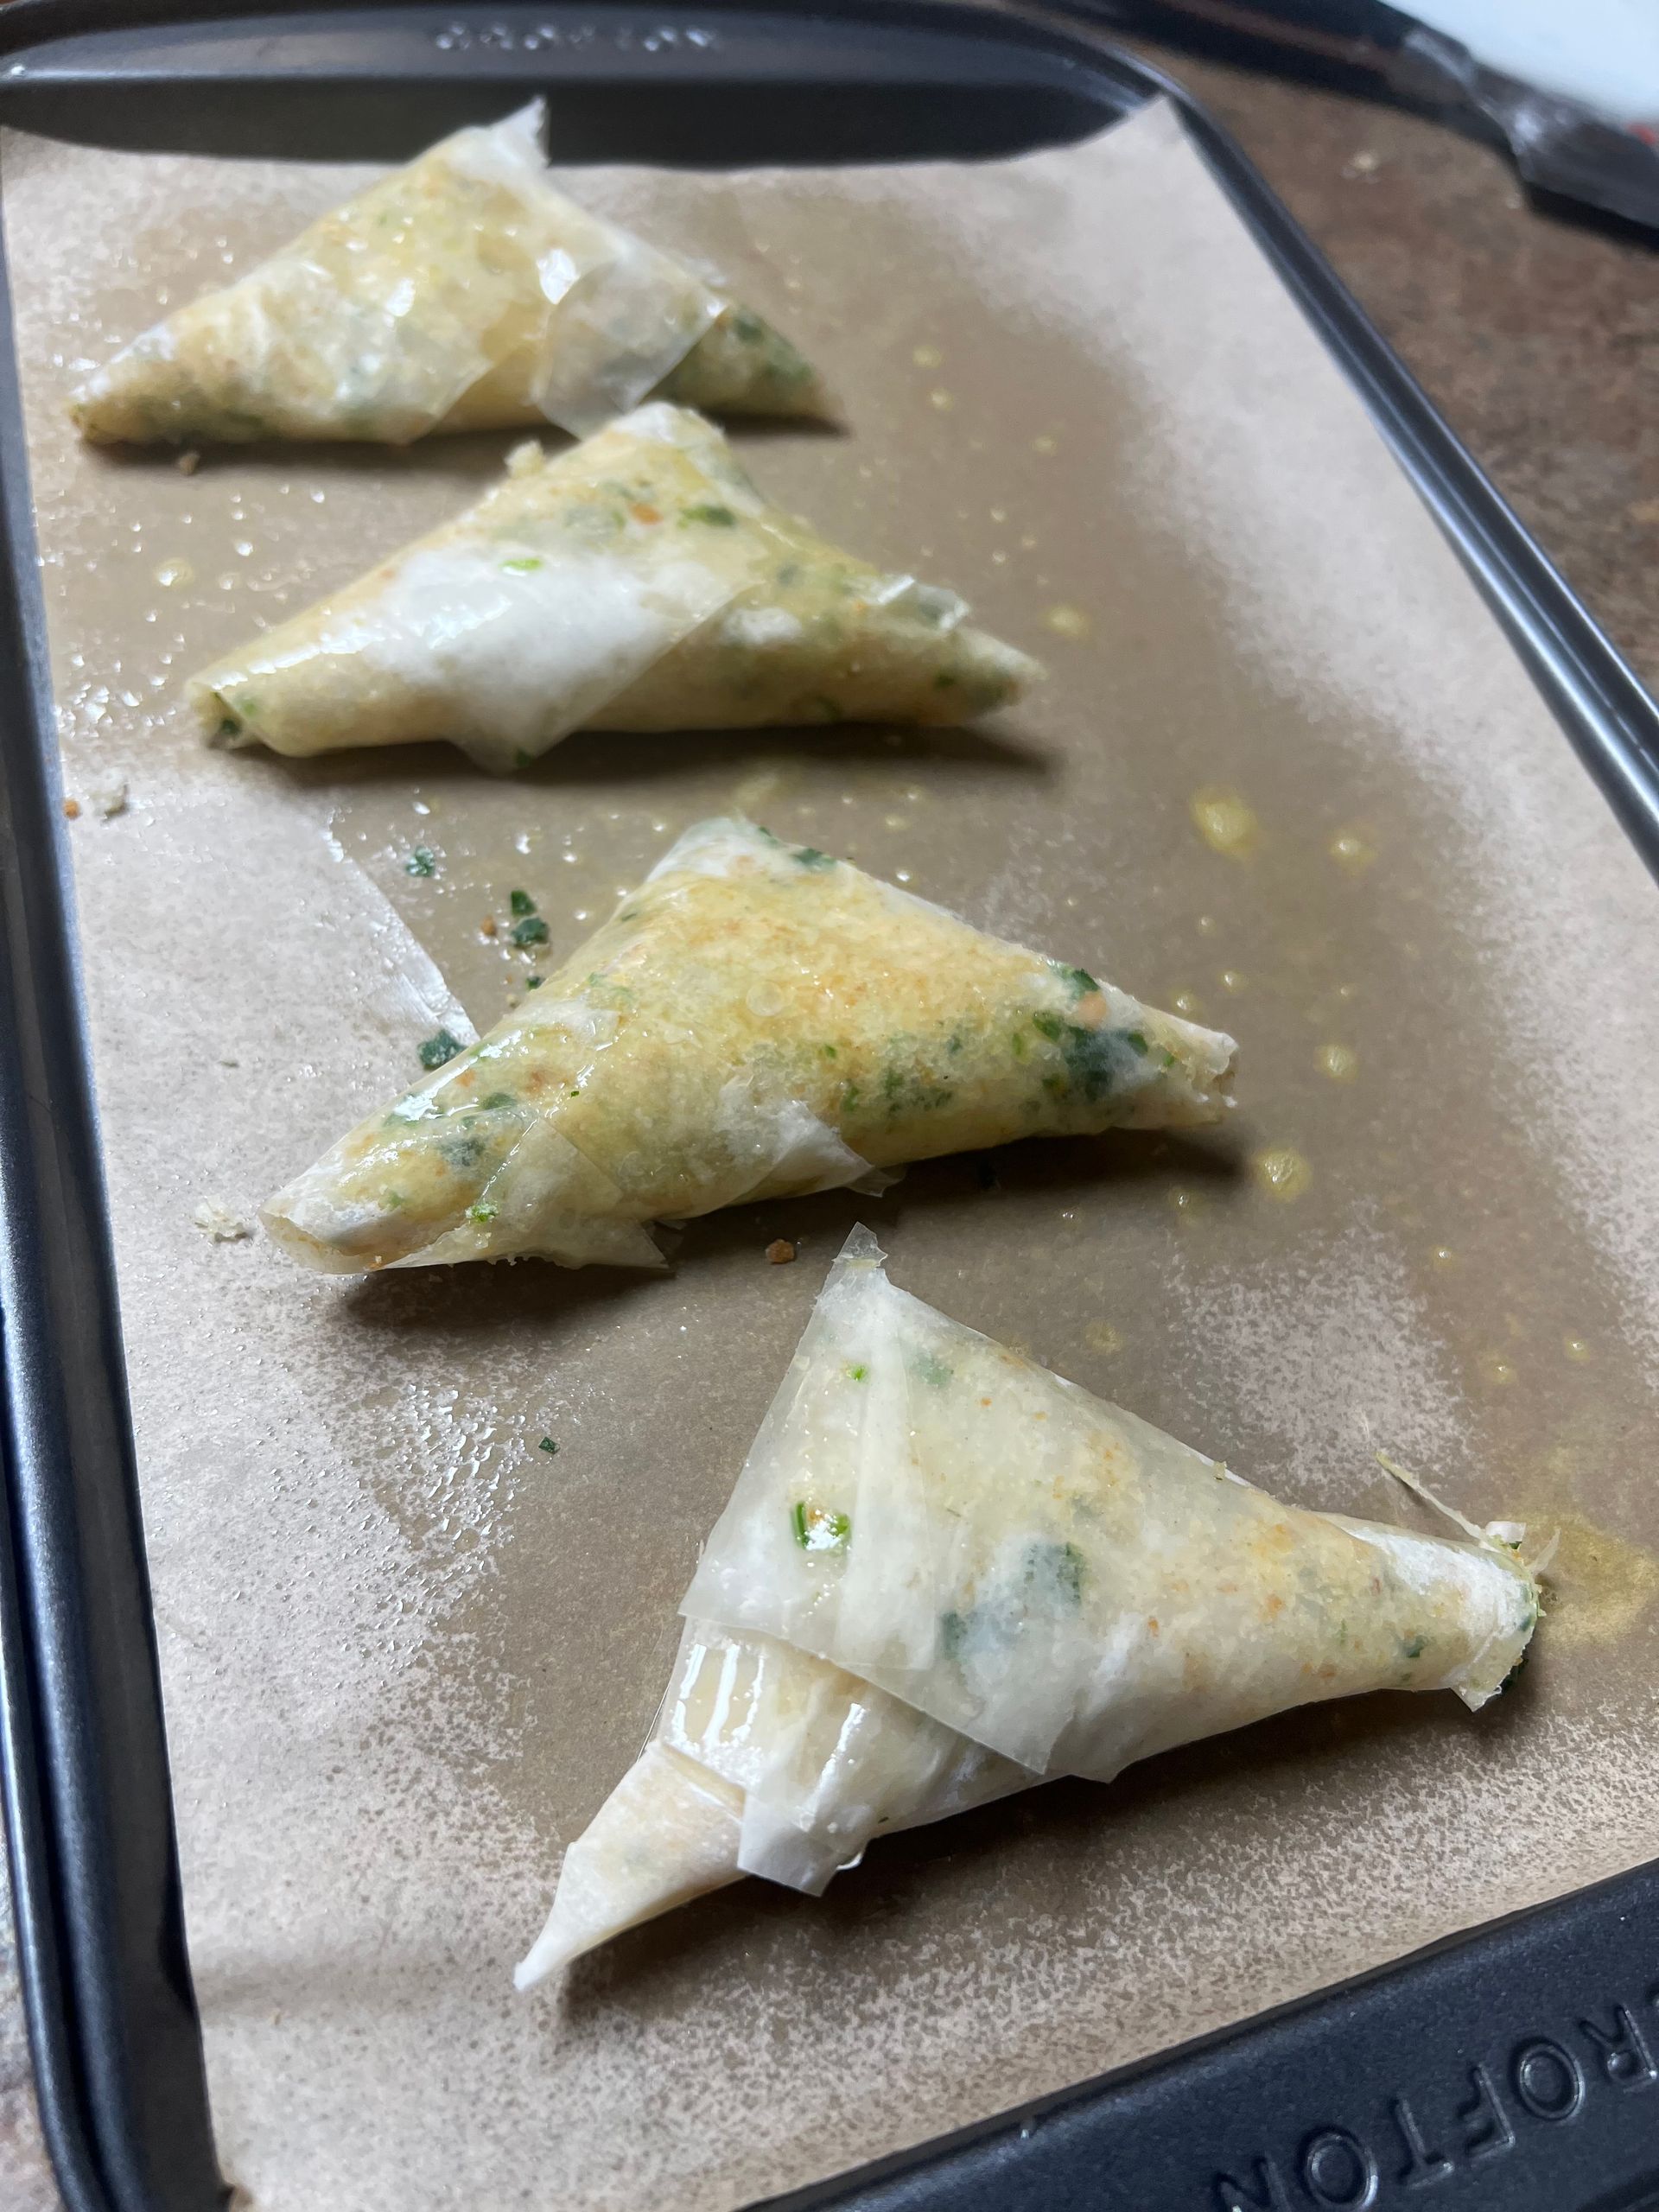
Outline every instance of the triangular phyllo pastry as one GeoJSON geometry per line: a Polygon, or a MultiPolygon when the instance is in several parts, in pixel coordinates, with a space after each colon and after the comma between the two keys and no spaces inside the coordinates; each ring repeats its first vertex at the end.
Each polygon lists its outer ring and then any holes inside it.
{"type": "Polygon", "coordinates": [[[512,457],[505,479],[474,506],[341,591],[202,672],[188,688],[207,735],[228,747],[261,742],[286,754],[446,738],[493,770],[524,766],[577,728],[645,732],[874,721],[955,724],[1012,701],[1039,671],[1027,656],[968,625],[964,603],[952,593],[878,569],[834,546],[757,492],[720,431],[696,413],[654,401],[554,458],[530,445],[512,457]]]}
{"type": "Polygon", "coordinates": [[[579,436],[653,394],[723,412],[821,416],[828,405],[813,369],[772,326],[671,255],[582,208],[554,188],[542,161],[539,103],[491,128],[466,128],[363,190],[236,283],[197,299],[141,335],[77,388],[70,413],[85,436],[100,442],[358,440],[403,444],[433,432],[551,423],[579,436]]]}
{"type": "Polygon", "coordinates": [[[566,1854],[547,1927],[517,1974],[524,1987],[612,1935],[747,1872],[815,1895],[877,1834],[931,1821],[1057,1775],[1109,1781],[1132,1761],[1313,1701],[1378,1689],[1452,1689],[1473,1709],[1497,1694],[1523,1654],[1538,1617],[1537,1589],[1509,1523],[1456,1540],[1281,1504],[1213,1460],[891,1286],[874,1237],[859,1229],[842,1252],[686,1593],[682,1651],[646,1751],[566,1854]]]}
{"type": "Polygon", "coordinates": [[[903,1162],[1039,1135],[1202,1125],[1223,1116],[1233,1040],[1143,1005],[1110,984],[974,928],[949,912],[812,849],[790,846],[745,821],[714,820],[689,830],[609,921],[491,1032],[348,1135],[268,1205],[265,1225],[297,1259],[332,1273],[536,1254],[563,1263],[660,1264],[647,1224],[766,1198],[880,1183],[903,1162]]]}

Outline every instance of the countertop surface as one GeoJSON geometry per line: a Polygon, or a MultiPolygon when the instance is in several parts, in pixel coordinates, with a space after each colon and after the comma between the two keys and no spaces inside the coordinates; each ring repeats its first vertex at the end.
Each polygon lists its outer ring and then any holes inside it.
{"type": "MultiPolygon", "coordinates": [[[[1659,246],[1535,211],[1497,151],[1409,115],[1147,48],[1230,128],[1650,689],[1659,680],[1659,246]]],[[[54,2212],[59,2205],[33,2100],[8,1923],[0,1925],[0,2203],[10,2212],[54,2212]]]]}

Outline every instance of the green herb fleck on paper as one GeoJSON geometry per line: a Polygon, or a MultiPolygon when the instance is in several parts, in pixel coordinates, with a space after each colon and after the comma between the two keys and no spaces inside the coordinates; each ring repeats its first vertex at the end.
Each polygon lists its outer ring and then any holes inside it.
{"type": "Polygon", "coordinates": [[[694,523],[719,527],[731,527],[735,525],[736,517],[731,509],[720,503],[696,503],[682,510],[680,518],[682,524],[694,523]]]}
{"type": "Polygon", "coordinates": [[[810,871],[820,871],[834,868],[836,864],[834,856],[810,846],[794,848],[791,855],[798,865],[810,871]]]}
{"type": "Polygon", "coordinates": [[[505,572],[518,574],[530,573],[540,569],[543,564],[540,556],[524,556],[511,558],[501,563],[500,567],[505,572]]]}
{"type": "Polygon", "coordinates": [[[446,1027],[441,1029],[417,1046],[418,1058],[423,1067],[429,1071],[433,1071],[447,1064],[463,1050],[461,1044],[446,1027]]]}
{"type": "Polygon", "coordinates": [[[480,1201],[467,1209],[467,1218],[476,1225],[485,1226],[497,1217],[499,1209],[495,1205],[480,1201]]]}
{"type": "Polygon", "coordinates": [[[804,1501],[798,1501],[792,1509],[791,1522],[795,1540],[800,1548],[808,1551],[840,1551],[845,1549],[850,1538],[851,1521],[845,1513],[833,1513],[818,1507],[808,1505],[804,1501]]]}
{"type": "Polygon", "coordinates": [[[525,916],[513,924],[508,933],[513,945],[522,949],[548,943],[550,932],[545,918],[533,913],[525,916]]]}
{"type": "Polygon", "coordinates": [[[967,1634],[969,1618],[953,1610],[941,1616],[939,1625],[941,1650],[945,1657],[954,1659],[959,1655],[967,1634]]]}
{"type": "Polygon", "coordinates": [[[542,987],[545,978],[538,974],[531,974],[525,978],[524,988],[528,990],[534,990],[542,987]]]}
{"type": "Polygon", "coordinates": [[[417,878],[432,878],[436,873],[435,857],[429,849],[419,847],[413,849],[404,863],[406,875],[417,878]]]}
{"type": "Polygon", "coordinates": [[[495,1110],[512,1107],[517,1102],[512,1093],[502,1090],[490,1094],[480,1102],[480,1110],[495,1110]]]}
{"type": "Polygon", "coordinates": [[[925,1350],[914,1359],[912,1370],[918,1379],[932,1387],[941,1387],[950,1380],[953,1372],[951,1366],[931,1351],[925,1350]]]}
{"type": "Polygon", "coordinates": [[[512,915],[515,917],[523,917],[535,914],[537,911],[537,904],[526,891],[514,887],[509,893],[509,906],[512,915]]]}
{"type": "Polygon", "coordinates": [[[556,1456],[559,1449],[557,1442],[550,1436],[544,1434],[540,1440],[538,1449],[550,1457],[556,1456]]]}
{"type": "Polygon", "coordinates": [[[850,1364],[846,1370],[849,1378],[856,1382],[863,1382],[868,1377],[868,1368],[864,1363],[850,1364]]]}

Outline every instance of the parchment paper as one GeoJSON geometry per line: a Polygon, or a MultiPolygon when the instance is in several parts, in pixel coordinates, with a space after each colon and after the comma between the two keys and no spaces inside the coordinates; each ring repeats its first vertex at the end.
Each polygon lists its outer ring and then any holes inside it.
{"type": "Polygon", "coordinates": [[[569,741],[531,776],[497,785],[434,750],[299,765],[200,750],[180,707],[183,675],[457,507],[497,467],[505,439],[378,450],[118,457],[78,449],[60,410],[76,365],[274,245],[349,188],[350,173],[6,143],[3,165],[85,949],[179,1807],[191,1945],[226,2167],[269,2212],[734,2206],[1135,2056],[1649,1856],[1659,1775],[1654,1421],[1659,957],[1655,892],[1432,524],[1166,111],[1084,144],[1000,164],[721,178],[586,171],[570,188],[713,265],[802,343],[844,395],[849,434],[744,435],[762,484],[862,553],[963,589],[987,623],[1050,660],[1046,690],[994,731],[569,741]],[[1516,1690],[1477,1719],[1446,1697],[1324,1708],[1157,1762],[1107,1790],[1062,1784],[880,1847],[817,1903],[750,1881],[614,1944],[556,1995],[515,2001],[507,1972],[540,1923],[557,1856],[640,1745],[667,1673],[678,1597],[848,1225],[876,1224],[899,1283],[1306,1503],[1394,1511],[1371,1453],[1390,1448],[1469,1510],[1562,1526],[1559,1601],[1516,1690]],[[211,1243],[190,1218],[205,1197],[240,1215],[399,1084],[453,991],[486,1024],[517,971],[477,925],[530,889],[563,952],[688,821],[733,804],[1241,1037],[1240,1116],[1215,1143],[1050,1146],[915,1172],[885,1200],[802,1200],[695,1224],[669,1281],[521,1266],[340,1283],[303,1277],[260,1240],[211,1243]],[[124,777],[128,810],[103,820],[91,794],[124,777]],[[1250,1160],[1288,1149],[1274,1196],[1250,1160]]]}

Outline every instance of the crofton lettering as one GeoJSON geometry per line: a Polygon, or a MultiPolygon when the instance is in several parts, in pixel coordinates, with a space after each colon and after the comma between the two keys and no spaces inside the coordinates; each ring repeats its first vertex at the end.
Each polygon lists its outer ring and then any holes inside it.
{"type": "MultiPolygon", "coordinates": [[[[1369,2212],[1369,2207],[1414,2205],[1459,2173],[1510,2155],[1525,2159],[1529,2144],[1592,2113],[1598,2100],[1651,2089],[1659,2081],[1652,2019],[1644,2026],[1632,2005],[1617,2001],[1599,2015],[1578,2018],[1569,2029],[1522,2035],[1502,2055],[1468,2063],[1460,2077],[1387,2095],[1376,2114],[1358,2125],[1347,2114],[1312,2129],[1294,2148],[1246,2156],[1213,2175],[1206,2192],[1192,2200],[1205,2212],[1369,2212]]],[[[1656,1990],[1641,2010],[1649,2016],[1659,2004],[1656,1990]]]]}

